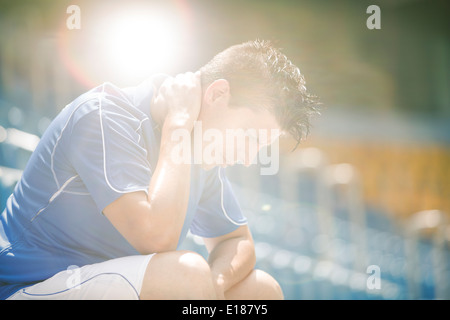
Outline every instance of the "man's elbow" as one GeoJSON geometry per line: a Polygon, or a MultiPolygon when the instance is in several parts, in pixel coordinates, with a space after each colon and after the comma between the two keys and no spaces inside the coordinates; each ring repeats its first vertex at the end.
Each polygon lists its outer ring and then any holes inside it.
{"type": "Polygon", "coordinates": [[[178,245],[178,237],[171,235],[161,235],[159,236],[147,237],[140,245],[135,248],[139,253],[144,255],[147,254],[167,252],[176,250],[178,245]]]}

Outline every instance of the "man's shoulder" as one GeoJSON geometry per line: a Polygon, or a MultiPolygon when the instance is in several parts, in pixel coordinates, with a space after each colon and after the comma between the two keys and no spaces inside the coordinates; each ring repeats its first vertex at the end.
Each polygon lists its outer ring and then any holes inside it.
{"type": "Polygon", "coordinates": [[[109,82],[106,82],[101,85],[94,88],[80,95],[64,108],[61,113],[61,120],[70,120],[73,125],[85,121],[89,121],[88,119],[93,117],[98,118],[101,113],[107,115],[109,120],[129,118],[130,119],[140,121],[145,120],[148,116],[135,105],[130,97],[124,90],[109,82]]]}

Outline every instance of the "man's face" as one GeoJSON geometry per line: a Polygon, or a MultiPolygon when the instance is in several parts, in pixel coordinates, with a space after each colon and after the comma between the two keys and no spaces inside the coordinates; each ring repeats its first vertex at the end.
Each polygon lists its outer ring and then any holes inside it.
{"type": "Polygon", "coordinates": [[[274,116],[268,110],[255,110],[245,107],[230,107],[227,103],[219,108],[211,108],[206,111],[201,113],[198,124],[194,127],[194,139],[196,139],[197,147],[202,150],[202,167],[207,170],[217,166],[225,167],[240,163],[248,166],[253,163],[256,163],[256,158],[260,150],[276,141],[280,135],[280,128],[274,116]],[[201,147],[198,147],[199,139],[201,137],[201,147]]]}

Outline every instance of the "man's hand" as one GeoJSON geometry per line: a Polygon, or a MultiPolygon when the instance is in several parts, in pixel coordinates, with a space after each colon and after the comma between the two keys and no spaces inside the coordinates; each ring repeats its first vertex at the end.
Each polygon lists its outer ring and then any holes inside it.
{"type": "Polygon", "coordinates": [[[213,283],[216,293],[216,299],[219,300],[225,300],[225,295],[224,280],[222,275],[213,275],[213,283]]]}
{"type": "Polygon", "coordinates": [[[256,258],[253,240],[248,226],[244,225],[232,232],[222,236],[214,238],[203,238],[209,253],[209,262],[217,297],[219,299],[224,299],[226,293],[230,288],[243,279],[254,269],[256,258]]]}
{"type": "Polygon", "coordinates": [[[198,116],[200,111],[202,96],[202,91],[200,77],[200,72],[193,73],[188,71],[187,73],[179,74],[174,78],[169,78],[160,86],[159,93],[165,101],[167,108],[167,114],[163,125],[173,129],[183,128],[191,131],[198,116]]]}

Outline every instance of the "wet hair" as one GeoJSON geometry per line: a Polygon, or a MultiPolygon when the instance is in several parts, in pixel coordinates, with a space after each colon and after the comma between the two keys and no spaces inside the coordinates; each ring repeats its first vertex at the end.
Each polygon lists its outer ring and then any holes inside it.
{"type": "Polygon", "coordinates": [[[319,105],[318,98],[307,91],[304,78],[299,69],[278,49],[273,46],[270,41],[260,40],[255,40],[232,46],[219,53],[201,69],[202,85],[204,89],[217,79],[225,79],[229,82],[231,95],[230,106],[237,107],[247,107],[257,109],[265,108],[274,114],[281,129],[293,137],[297,142],[296,146],[309,135],[311,117],[319,113],[319,105]]]}

